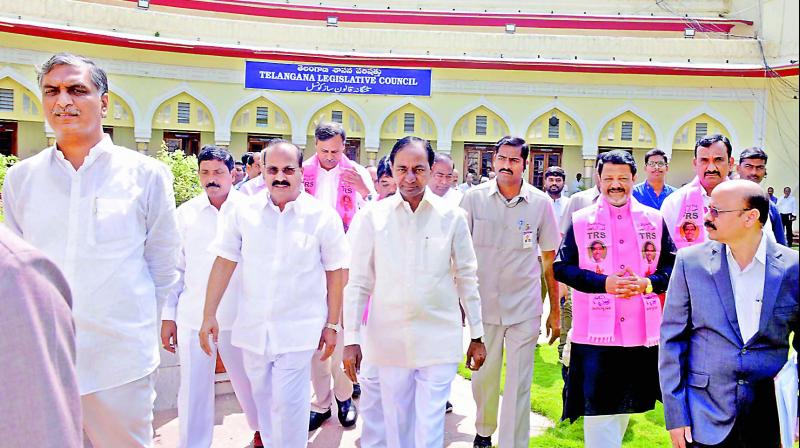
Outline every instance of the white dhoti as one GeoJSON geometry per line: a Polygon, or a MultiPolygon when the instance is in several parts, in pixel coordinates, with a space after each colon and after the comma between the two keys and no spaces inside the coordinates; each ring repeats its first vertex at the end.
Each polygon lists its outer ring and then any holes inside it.
{"type": "MultiPolygon", "coordinates": [[[[343,351],[344,347],[343,332],[337,333],[337,340],[335,349],[331,357],[324,361],[318,360],[322,356],[322,352],[316,351],[311,362],[311,375],[314,394],[311,403],[311,411],[323,413],[329,410],[333,404],[334,397],[340,401],[346,401],[352,397],[353,389],[353,384],[344,372],[342,365],[343,351]],[[331,387],[331,379],[333,379],[333,390],[331,387]]],[[[338,409],[335,405],[333,409],[338,409]]]]}
{"type": "Polygon", "coordinates": [[[269,353],[258,354],[243,348],[244,367],[251,385],[257,413],[258,427],[265,447],[284,448],[306,448],[308,440],[308,430],[310,407],[308,399],[310,392],[310,369],[311,357],[315,352],[311,350],[274,355],[269,353]]]}
{"type": "Polygon", "coordinates": [[[83,425],[85,436],[84,446],[96,448],[132,448],[151,447],[153,443],[152,436],[153,406],[156,395],[154,387],[154,379],[152,373],[142,378],[123,385],[81,396],[81,404],[83,416],[83,425]]]}
{"type": "Polygon", "coordinates": [[[476,430],[480,436],[490,437],[498,428],[498,413],[504,346],[506,354],[506,369],[502,408],[500,412],[499,432],[497,445],[503,447],[525,448],[529,446],[530,432],[530,394],[536,343],[540,332],[541,316],[508,326],[488,324],[484,323],[484,340],[487,353],[487,357],[481,369],[473,373],[471,383],[473,395],[477,407],[476,430]]]}
{"type": "Polygon", "coordinates": [[[386,432],[387,447],[392,448],[442,448],[444,441],[445,406],[449,396],[451,384],[457,370],[457,363],[428,366],[416,369],[380,366],[378,372],[386,432]]]}
{"type": "Polygon", "coordinates": [[[623,437],[626,431],[630,418],[630,414],[615,414],[613,415],[589,416],[584,416],[584,442],[586,448],[610,448],[621,447],[623,437]]]}
{"type": "Polygon", "coordinates": [[[378,371],[377,367],[362,363],[360,372],[358,378],[362,391],[359,403],[359,410],[362,421],[362,429],[360,442],[362,448],[387,448],[385,427],[378,371]]]}
{"type": "MultiPolygon", "coordinates": [[[[215,395],[214,386],[215,380],[216,350],[211,357],[204,353],[200,347],[197,330],[182,326],[178,326],[178,353],[180,361],[180,386],[178,394],[179,434],[179,448],[195,448],[210,447],[212,442],[215,416],[215,395]]],[[[247,419],[250,428],[255,431],[258,427],[256,410],[249,381],[244,370],[241,348],[231,346],[231,331],[220,331],[217,346],[237,398],[247,419]]]]}

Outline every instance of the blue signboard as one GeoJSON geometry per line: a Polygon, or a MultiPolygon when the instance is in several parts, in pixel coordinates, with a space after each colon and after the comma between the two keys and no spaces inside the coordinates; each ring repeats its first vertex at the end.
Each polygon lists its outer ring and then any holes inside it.
{"type": "Polygon", "coordinates": [[[245,88],[341,94],[402,95],[417,96],[430,96],[431,69],[409,69],[362,67],[315,65],[246,61],[245,88]]]}

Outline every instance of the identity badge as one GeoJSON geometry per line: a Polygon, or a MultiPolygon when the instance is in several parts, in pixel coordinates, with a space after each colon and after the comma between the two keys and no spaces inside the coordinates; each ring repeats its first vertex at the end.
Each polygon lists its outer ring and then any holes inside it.
{"type": "Polygon", "coordinates": [[[522,232],[522,248],[524,249],[528,249],[533,247],[533,231],[529,230],[526,230],[522,232]]]}

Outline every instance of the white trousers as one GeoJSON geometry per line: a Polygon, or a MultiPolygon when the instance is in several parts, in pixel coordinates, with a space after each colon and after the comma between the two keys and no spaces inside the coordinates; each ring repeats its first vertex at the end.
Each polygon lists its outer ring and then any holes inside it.
{"type": "Polygon", "coordinates": [[[374,366],[362,363],[360,372],[358,378],[362,391],[359,401],[359,413],[362,423],[362,429],[360,441],[361,448],[387,448],[386,434],[382,404],[378,368],[374,366]]]}
{"type": "Polygon", "coordinates": [[[379,366],[378,372],[386,432],[387,447],[392,448],[442,448],[444,441],[445,405],[450,393],[451,383],[457,371],[457,363],[428,366],[415,369],[379,366]]]}
{"type": "Polygon", "coordinates": [[[153,406],[156,395],[155,391],[153,373],[142,378],[126,384],[112,388],[81,396],[81,404],[83,416],[83,427],[85,435],[84,446],[96,448],[150,448],[153,444],[153,406]]]}
{"type": "Polygon", "coordinates": [[[310,357],[316,352],[312,350],[275,355],[268,353],[262,355],[243,349],[244,367],[251,385],[257,413],[258,427],[265,447],[286,448],[305,448],[307,444],[310,407],[308,399],[310,392],[310,357]]]}
{"type": "Polygon", "coordinates": [[[630,418],[630,414],[615,414],[613,415],[589,416],[584,416],[584,438],[585,448],[616,448],[621,447],[623,437],[626,431],[630,418]]]}
{"type": "MultiPolygon", "coordinates": [[[[182,326],[178,326],[178,353],[180,361],[180,385],[178,395],[179,435],[178,448],[195,448],[210,447],[212,442],[215,416],[215,393],[214,389],[216,360],[216,350],[211,357],[204,353],[200,347],[197,330],[182,326]]],[[[236,396],[242,408],[251,429],[255,430],[258,426],[256,412],[249,381],[244,370],[241,348],[231,346],[231,331],[220,331],[217,346],[229,377],[236,396]]]]}
{"type": "Polygon", "coordinates": [[[525,448],[529,447],[530,431],[530,395],[535,351],[541,323],[541,316],[509,326],[484,324],[484,340],[487,353],[487,357],[481,369],[473,373],[471,383],[472,390],[477,409],[476,422],[477,434],[488,437],[498,429],[498,410],[500,411],[500,418],[497,445],[504,448],[525,448]],[[502,409],[498,409],[499,405],[501,373],[503,362],[504,345],[506,356],[506,369],[502,409]]]}
{"type": "Polygon", "coordinates": [[[311,377],[314,393],[311,404],[311,410],[317,412],[323,413],[331,409],[334,397],[340,401],[344,401],[352,397],[353,388],[353,384],[344,372],[342,363],[344,343],[343,338],[343,332],[339,332],[337,335],[336,347],[331,357],[324,361],[318,360],[322,356],[322,352],[316,351],[311,362],[311,377]],[[333,391],[331,387],[331,379],[333,379],[333,391]]]}

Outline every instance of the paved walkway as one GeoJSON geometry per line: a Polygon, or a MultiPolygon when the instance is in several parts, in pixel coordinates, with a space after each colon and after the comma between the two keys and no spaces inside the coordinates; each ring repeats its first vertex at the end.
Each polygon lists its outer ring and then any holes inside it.
{"type": "MultiPolygon", "coordinates": [[[[471,448],[475,432],[474,425],[476,410],[469,381],[457,375],[452,384],[450,400],[454,406],[454,412],[446,416],[445,448],[471,448]]],[[[216,415],[212,448],[251,448],[252,433],[233,393],[216,396],[216,415]]],[[[322,427],[309,435],[309,448],[360,448],[360,437],[362,421],[359,417],[355,427],[348,429],[342,428],[334,414],[322,427]]],[[[156,447],[172,448],[177,446],[178,436],[178,419],[176,409],[156,412],[154,422],[156,447]]],[[[553,422],[541,415],[531,413],[531,436],[540,435],[553,426],[553,422]]],[[[539,344],[546,344],[545,327],[549,307],[545,305],[539,344]]],[[[464,336],[465,347],[469,344],[466,330],[464,336]]],[[[492,439],[496,443],[496,432],[492,439]]]]}
{"type": "MultiPolygon", "coordinates": [[[[469,382],[458,375],[452,385],[451,401],[454,406],[454,412],[446,416],[445,446],[449,448],[471,448],[474,435],[475,406],[472,396],[469,382]]],[[[250,448],[252,434],[233,394],[224,394],[217,397],[216,405],[217,415],[215,422],[213,448],[250,448]]],[[[334,415],[319,430],[309,434],[309,448],[360,447],[361,418],[353,429],[344,430],[334,415]]],[[[176,447],[178,439],[178,420],[176,410],[156,412],[154,425],[156,433],[155,447],[176,447]]],[[[553,424],[544,417],[531,413],[531,435],[539,435],[553,424]]]]}

